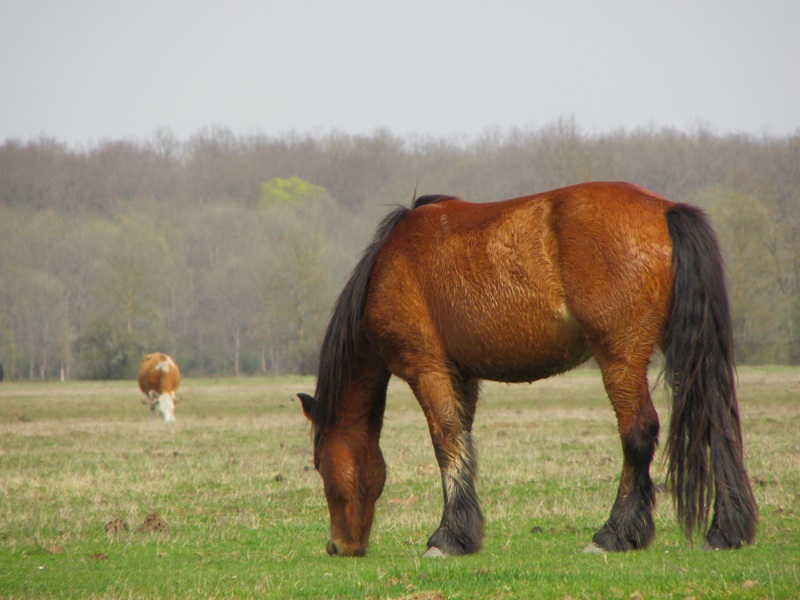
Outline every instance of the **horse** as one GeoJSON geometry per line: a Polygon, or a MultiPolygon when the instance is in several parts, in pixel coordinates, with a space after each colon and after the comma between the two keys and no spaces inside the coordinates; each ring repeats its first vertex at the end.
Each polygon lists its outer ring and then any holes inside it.
{"type": "Polygon", "coordinates": [[[700,533],[704,548],[732,549],[754,542],[759,511],[744,464],[741,425],[736,395],[733,335],[721,250],[707,215],[697,207],[675,202],[630,183],[592,182],[499,202],[471,203],[445,195],[420,196],[411,207],[398,207],[385,217],[336,301],[320,350],[315,395],[297,394],[312,426],[314,466],[322,478],[330,519],[327,553],[337,556],[365,556],[377,502],[385,483],[386,467],[379,443],[390,376],[406,381],[425,415],[441,475],[444,505],[441,522],[427,542],[426,557],[472,554],[482,549],[484,520],[476,490],[477,463],[472,431],[481,381],[530,382],[565,372],[594,357],[616,416],[623,454],[621,478],[608,520],[595,533],[585,551],[610,552],[645,549],[653,542],[656,493],[649,471],[658,441],[659,419],[650,396],[648,369],[654,352],[663,352],[663,376],[672,397],[667,450],[667,479],[679,523],[690,544],[700,533]]]}

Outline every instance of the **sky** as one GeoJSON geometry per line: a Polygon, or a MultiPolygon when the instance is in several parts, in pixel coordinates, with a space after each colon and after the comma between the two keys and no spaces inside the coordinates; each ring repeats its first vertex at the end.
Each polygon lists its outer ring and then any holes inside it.
{"type": "Polygon", "coordinates": [[[45,137],[79,147],[117,139],[145,140],[164,129],[185,140],[209,127],[223,127],[238,135],[326,134],[336,132],[370,135],[381,128],[399,136],[473,138],[489,132],[539,128],[565,118],[572,119],[585,134],[666,127],[689,131],[702,127],[720,135],[786,136],[800,132],[800,0],[448,0],[287,0],[0,0],[0,139],[34,140],[45,137]]]}

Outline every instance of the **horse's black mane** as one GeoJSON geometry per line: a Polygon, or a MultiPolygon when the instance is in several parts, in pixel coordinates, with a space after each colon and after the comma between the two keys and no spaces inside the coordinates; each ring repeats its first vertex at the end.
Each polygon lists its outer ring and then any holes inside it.
{"type": "Polygon", "coordinates": [[[320,351],[313,419],[317,427],[324,427],[335,424],[339,395],[357,357],[361,323],[372,273],[377,257],[399,221],[413,209],[405,207],[398,207],[385,217],[379,226],[370,245],[366,248],[359,262],[356,266],[336,302],[322,344],[320,351]]]}
{"type": "Polygon", "coordinates": [[[413,204],[413,208],[416,208],[425,205],[458,198],[449,195],[435,194],[421,196],[416,199],[413,204]]]}

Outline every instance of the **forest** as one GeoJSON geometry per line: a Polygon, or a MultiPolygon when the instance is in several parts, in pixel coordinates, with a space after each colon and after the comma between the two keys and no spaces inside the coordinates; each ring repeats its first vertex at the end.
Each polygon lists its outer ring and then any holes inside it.
{"type": "Polygon", "coordinates": [[[146,140],[105,140],[75,148],[53,139],[5,140],[0,147],[0,359],[6,379],[120,379],[137,373],[143,352],[169,352],[189,375],[308,374],[316,370],[316,355],[334,300],[381,217],[394,205],[410,205],[415,195],[444,193],[483,203],[591,180],[624,180],[639,184],[673,200],[699,205],[709,213],[723,247],[735,326],[737,361],[743,364],[799,364],[800,358],[800,132],[787,136],[720,135],[701,125],[689,131],[654,127],[587,134],[574,119],[565,118],[538,128],[490,130],[475,138],[400,137],[382,129],[365,136],[343,133],[238,134],[222,127],[209,127],[184,140],[167,130],[157,130],[146,140]]]}

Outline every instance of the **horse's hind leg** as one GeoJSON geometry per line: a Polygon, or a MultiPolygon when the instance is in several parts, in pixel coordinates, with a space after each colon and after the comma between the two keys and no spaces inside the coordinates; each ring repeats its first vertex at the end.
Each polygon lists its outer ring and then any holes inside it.
{"type": "Polygon", "coordinates": [[[433,373],[428,372],[409,382],[427,418],[437,461],[441,472],[444,500],[444,510],[440,525],[428,541],[426,556],[460,555],[480,551],[483,537],[483,517],[476,491],[474,479],[477,471],[477,460],[471,432],[479,390],[479,382],[473,379],[465,382],[455,381],[449,372],[433,373]]]}
{"type": "Polygon", "coordinates": [[[603,373],[604,383],[616,414],[623,452],[623,469],[616,499],[607,522],[593,537],[593,545],[588,546],[587,551],[623,551],[646,548],[653,540],[655,529],[652,513],[655,505],[655,490],[649,471],[657,443],[659,427],[658,417],[650,397],[647,378],[647,362],[644,358],[635,366],[626,361],[610,361],[597,357],[603,373]]]}

